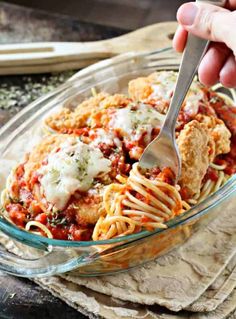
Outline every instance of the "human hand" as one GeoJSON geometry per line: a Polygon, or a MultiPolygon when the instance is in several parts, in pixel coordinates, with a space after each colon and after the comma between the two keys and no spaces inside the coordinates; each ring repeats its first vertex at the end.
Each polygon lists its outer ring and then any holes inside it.
{"type": "Polygon", "coordinates": [[[173,41],[173,46],[177,52],[181,52],[184,50],[186,43],[188,31],[195,35],[212,41],[208,50],[202,60],[198,71],[200,81],[204,84],[209,86],[213,85],[219,81],[226,87],[236,87],[236,11],[231,11],[236,9],[236,0],[228,0],[227,3],[226,8],[222,8],[205,3],[191,2],[183,4],[179,9],[177,13],[177,19],[180,24],[175,34],[173,41]]]}

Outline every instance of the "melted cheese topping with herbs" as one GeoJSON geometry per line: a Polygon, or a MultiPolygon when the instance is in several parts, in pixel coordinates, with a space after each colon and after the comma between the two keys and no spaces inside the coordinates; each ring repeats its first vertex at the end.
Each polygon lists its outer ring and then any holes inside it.
{"type": "Polygon", "coordinates": [[[120,130],[123,134],[123,135],[128,137],[132,140],[138,140],[144,132],[149,133],[146,135],[150,135],[153,128],[160,128],[164,120],[164,115],[158,112],[153,108],[145,104],[138,104],[137,108],[131,105],[125,108],[118,109],[114,114],[109,124],[111,128],[120,130]]]}
{"type": "Polygon", "coordinates": [[[153,92],[151,96],[151,98],[158,98],[162,100],[170,100],[172,94],[174,89],[177,77],[177,76],[176,72],[157,72],[155,77],[156,78],[151,80],[153,81],[152,88],[153,92]]]}
{"type": "MultiPolygon", "coordinates": [[[[156,75],[155,79],[153,79],[153,83],[152,88],[153,92],[151,96],[151,98],[157,98],[163,100],[169,101],[173,93],[177,79],[177,73],[168,71],[169,72],[165,72],[161,71],[163,72],[157,72],[156,75]]],[[[201,84],[195,80],[192,83],[191,87],[190,88],[185,101],[186,101],[184,108],[186,112],[192,115],[197,114],[199,105],[199,101],[204,98],[204,94],[201,88],[202,88],[201,84]]]]}
{"type": "Polygon", "coordinates": [[[92,147],[77,140],[71,139],[71,140],[61,145],[61,149],[57,152],[53,153],[48,156],[48,163],[40,168],[38,172],[42,176],[40,180],[42,189],[47,201],[51,203],[59,210],[64,209],[71,196],[77,191],[87,191],[92,185],[94,178],[97,177],[99,173],[109,173],[111,162],[103,156],[102,152],[97,148],[92,147]]]}

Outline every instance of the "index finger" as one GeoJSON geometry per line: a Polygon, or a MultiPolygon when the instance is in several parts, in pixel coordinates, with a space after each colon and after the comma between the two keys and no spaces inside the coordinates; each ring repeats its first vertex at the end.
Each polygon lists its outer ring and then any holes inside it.
{"type": "Polygon", "coordinates": [[[173,40],[173,48],[178,52],[183,52],[184,49],[187,41],[188,32],[180,25],[179,24],[178,28],[175,33],[173,40]]]}

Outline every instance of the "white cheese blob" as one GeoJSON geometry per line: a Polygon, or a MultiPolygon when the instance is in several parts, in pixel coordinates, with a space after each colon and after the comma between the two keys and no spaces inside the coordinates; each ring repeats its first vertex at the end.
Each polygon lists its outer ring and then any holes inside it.
{"type": "MultiPolygon", "coordinates": [[[[150,97],[155,99],[157,98],[163,100],[169,101],[173,93],[175,86],[177,78],[177,73],[172,71],[161,71],[163,72],[158,72],[156,73],[156,77],[153,81],[153,85],[152,86],[153,92],[150,97]]],[[[189,115],[193,115],[197,114],[199,105],[199,101],[204,98],[204,93],[203,93],[201,84],[194,79],[187,95],[186,100],[185,98],[186,103],[184,107],[184,111],[186,111],[189,115]]]]}
{"type": "Polygon", "coordinates": [[[90,133],[95,135],[95,137],[90,144],[92,146],[96,147],[100,144],[103,143],[107,145],[111,145],[115,144],[115,146],[120,147],[122,147],[122,143],[115,135],[112,131],[107,131],[101,128],[99,128],[92,131],[90,133]]]}
{"type": "Polygon", "coordinates": [[[192,116],[196,115],[198,113],[199,107],[199,102],[204,98],[204,94],[200,87],[200,84],[196,83],[198,82],[193,82],[190,90],[189,91],[185,100],[186,102],[184,106],[184,111],[188,114],[192,116]]]}
{"type": "Polygon", "coordinates": [[[97,177],[99,173],[109,173],[111,162],[103,156],[102,152],[97,148],[95,148],[81,142],[77,139],[72,138],[67,142],[62,144],[60,150],[57,152],[49,154],[47,165],[42,166],[38,171],[42,176],[40,180],[43,191],[47,201],[51,203],[59,210],[64,209],[71,196],[77,191],[87,191],[91,186],[95,177],[97,177]]]}
{"type": "Polygon", "coordinates": [[[131,105],[125,108],[117,109],[109,123],[110,128],[117,129],[121,131],[123,135],[127,137],[131,140],[138,140],[144,132],[150,135],[153,128],[160,128],[164,120],[165,116],[160,113],[150,106],[145,104],[141,104],[137,105],[137,108],[131,105]]]}
{"type": "Polygon", "coordinates": [[[164,100],[162,99],[169,101],[173,92],[175,85],[177,77],[177,76],[176,72],[170,71],[161,71],[163,72],[158,72],[156,73],[156,77],[153,82],[152,88],[153,92],[151,95],[151,98],[158,98],[164,100]]]}

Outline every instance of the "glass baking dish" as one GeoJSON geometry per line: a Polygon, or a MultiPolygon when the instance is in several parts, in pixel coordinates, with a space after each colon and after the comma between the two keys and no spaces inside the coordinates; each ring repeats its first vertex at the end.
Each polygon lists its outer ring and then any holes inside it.
{"type": "MultiPolygon", "coordinates": [[[[35,277],[58,274],[72,270],[77,276],[91,276],[109,274],[119,271],[123,271],[156,258],[182,243],[211,220],[215,218],[223,210],[230,210],[234,214],[234,200],[236,189],[236,176],[233,176],[221,189],[182,215],[167,222],[168,229],[158,229],[152,232],[144,231],[132,235],[101,241],[67,241],[51,239],[21,230],[8,221],[4,216],[0,216],[0,230],[14,241],[14,249],[10,252],[0,248],[0,269],[14,275],[30,277],[35,277]]],[[[169,47],[155,52],[137,53],[130,53],[97,63],[79,72],[64,84],[49,94],[31,104],[0,129],[0,191],[4,188],[7,176],[13,165],[20,161],[24,153],[32,148],[33,144],[39,141],[42,136],[44,117],[62,107],[75,107],[78,103],[91,96],[91,89],[95,88],[97,92],[104,91],[111,93],[125,93],[129,81],[139,76],[147,75],[157,70],[178,70],[180,55],[173,52],[169,47]]]]}

